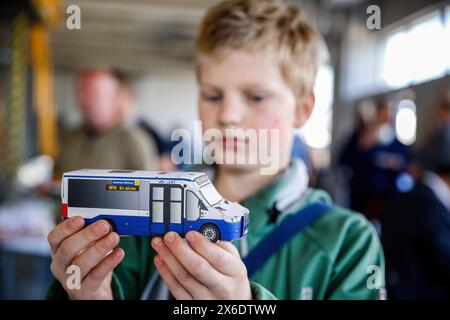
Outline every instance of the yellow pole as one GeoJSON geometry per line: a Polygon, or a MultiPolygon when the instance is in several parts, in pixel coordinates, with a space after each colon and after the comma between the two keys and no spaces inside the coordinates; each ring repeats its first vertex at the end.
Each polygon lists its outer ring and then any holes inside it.
{"type": "Polygon", "coordinates": [[[41,154],[48,155],[55,158],[57,154],[57,123],[54,100],[53,83],[53,71],[46,27],[42,23],[38,23],[31,26],[30,36],[31,58],[33,70],[33,100],[37,118],[37,125],[38,133],[37,140],[38,148],[41,154]]]}
{"type": "Polygon", "coordinates": [[[8,124],[7,135],[6,164],[5,168],[6,174],[6,180],[10,183],[14,181],[18,167],[22,162],[24,154],[24,144],[26,123],[25,119],[26,115],[26,107],[27,85],[26,86],[28,60],[27,53],[28,19],[26,13],[21,13],[13,20],[12,31],[12,47],[10,78],[10,93],[7,126],[8,124]]]}
{"type": "Polygon", "coordinates": [[[54,96],[54,74],[52,57],[49,45],[49,28],[60,22],[63,14],[61,0],[33,0],[32,3],[41,19],[41,21],[32,25],[30,32],[30,38],[31,60],[33,71],[33,103],[37,118],[37,141],[38,149],[41,154],[48,155],[55,159],[58,153],[57,128],[57,120],[54,96]]]}

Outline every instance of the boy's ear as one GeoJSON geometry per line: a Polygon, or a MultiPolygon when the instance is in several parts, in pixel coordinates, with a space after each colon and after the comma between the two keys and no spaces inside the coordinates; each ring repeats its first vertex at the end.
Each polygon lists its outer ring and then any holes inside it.
{"type": "Polygon", "coordinates": [[[295,113],[294,126],[296,128],[301,128],[309,118],[311,116],[315,103],[315,96],[313,91],[306,93],[302,98],[298,100],[296,107],[295,113]]]}

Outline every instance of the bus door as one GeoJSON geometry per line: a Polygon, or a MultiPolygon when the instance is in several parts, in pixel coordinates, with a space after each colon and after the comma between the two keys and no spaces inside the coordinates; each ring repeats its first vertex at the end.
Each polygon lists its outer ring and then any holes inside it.
{"type": "Polygon", "coordinates": [[[161,235],[169,231],[174,231],[183,235],[183,210],[184,196],[183,187],[179,185],[161,184],[150,184],[150,195],[149,199],[150,217],[151,221],[150,226],[150,235],[161,235]]]}

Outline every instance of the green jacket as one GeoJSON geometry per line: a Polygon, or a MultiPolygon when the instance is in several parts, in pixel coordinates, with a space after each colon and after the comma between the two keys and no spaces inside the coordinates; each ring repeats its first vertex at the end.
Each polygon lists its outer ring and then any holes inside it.
{"type": "MultiPolygon", "coordinates": [[[[383,254],[379,239],[372,225],[361,214],[344,209],[336,208],[331,210],[302,232],[295,236],[264,264],[250,279],[254,299],[377,299],[385,284],[383,254]]],[[[300,169],[295,160],[288,171],[272,184],[241,203],[250,210],[250,222],[246,246],[250,251],[288,215],[296,212],[304,206],[315,202],[332,203],[330,198],[324,191],[311,189],[301,190],[298,182],[300,169]],[[276,221],[270,221],[269,213],[279,204],[285,202],[276,221]]],[[[120,247],[125,250],[125,258],[113,273],[112,289],[115,299],[138,299],[155,271],[153,260],[154,252],[150,245],[150,239],[146,237],[121,237],[120,247]]],[[[49,289],[47,299],[66,299],[67,295],[61,285],[55,280],[49,289]]],[[[233,242],[242,253],[243,249],[239,242],[233,242]]]]}

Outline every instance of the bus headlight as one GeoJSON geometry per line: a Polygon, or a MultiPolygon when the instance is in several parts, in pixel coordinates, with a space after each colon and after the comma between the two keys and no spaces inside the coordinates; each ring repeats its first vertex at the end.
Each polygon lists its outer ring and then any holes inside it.
{"type": "Polygon", "coordinates": [[[224,218],[225,221],[229,223],[235,223],[240,221],[241,217],[239,216],[230,217],[225,215],[224,218]]]}

